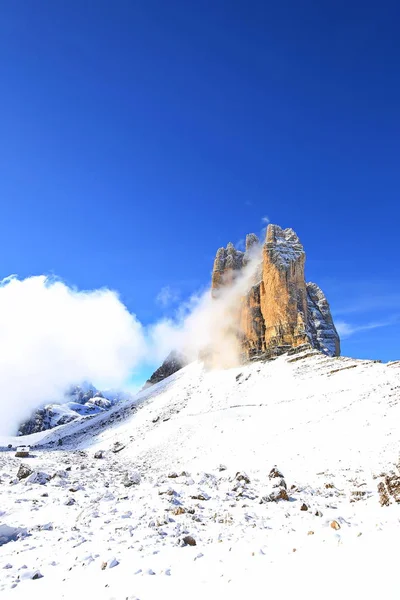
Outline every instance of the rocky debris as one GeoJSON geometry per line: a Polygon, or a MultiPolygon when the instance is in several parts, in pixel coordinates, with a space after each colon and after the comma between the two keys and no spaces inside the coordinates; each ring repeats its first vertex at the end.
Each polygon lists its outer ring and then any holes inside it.
{"type": "Polygon", "coordinates": [[[383,474],[383,480],[378,485],[378,490],[380,502],[381,506],[388,506],[393,502],[400,503],[400,476],[392,471],[391,473],[387,474],[383,474]]]}
{"type": "Polygon", "coordinates": [[[25,458],[29,457],[30,449],[30,447],[28,446],[18,446],[15,455],[15,457],[20,458],[25,458]]]}
{"type": "Polygon", "coordinates": [[[41,471],[34,471],[25,479],[26,483],[32,484],[45,485],[51,478],[51,477],[48,473],[41,471]]]}
{"type": "Polygon", "coordinates": [[[175,472],[170,472],[167,477],[170,478],[178,478],[178,474],[175,472]]]}
{"type": "Polygon", "coordinates": [[[94,452],[94,458],[97,459],[102,459],[103,457],[103,451],[101,450],[94,452]]]}
{"type": "Polygon", "coordinates": [[[196,541],[192,536],[188,535],[184,537],[183,536],[182,541],[183,545],[195,546],[197,545],[196,541]]]}
{"type": "Polygon", "coordinates": [[[28,466],[24,464],[21,464],[17,473],[17,477],[19,480],[24,479],[28,477],[33,473],[33,470],[28,466]]]}
{"type": "Polygon", "coordinates": [[[235,476],[235,480],[241,482],[248,484],[250,483],[250,479],[245,472],[237,472],[235,476]]]}
{"type": "Polygon", "coordinates": [[[271,470],[268,477],[271,479],[277,478],[284,479],[284,476],[275,465],[271,470]]]}
{"type": "Polygon", "coordinates": [[[125,487],[129,487],[135,485],[139,485],[141,481],[141,476],[139,472],[137,471],[132,471],[126,473],[123,480],[123,484],[125,487]]]}
{"type": "Polygon", "coordinates": [[[69,498],[68,497],[64,503],[64,505],[69,506],[74,505],[76,502],[76,500],[72,497],[69,498]]]}
{"type": "Polygon", "coordinates": [[[101,565],[101,570],[110,569],[116,567],[119,563],[119,561],[114,557],[106,561],[102,562],[101,565]]]}
{"type": "Polygon", "coordinates": [[[264,496],[263,495],[259,503],[277,502],[280,500],[288,501],[289,497],[287,491],[287,485],[283,475],[279,469],[275,465],[269,474],[269,486],[267,487],[267,491],[264,496]]]}
{"type": "Polygon", "coordinates": [[[339,530],[341,527],[339,523],[335,520],[334,520],[330,522],[330,527],[335,530],[339,530]]]}
{"type": "Polygon", "coordinates": [[[187,361],[182,353],[176,351],[172,351],[167,357],[162,364],[151,376],[146,382],[144,389],[161,381],[175,373],[187,365],[187,361]]]}
{"type": "Polygon", "coordinates": [[[33,571],[28,570],[24,570],[19,576],[20,581],[21,580],[36,580],[42,578],[43,576],[39,570],[31,570],[33,571]]]}
{"type": "Polygon", "coordinates": [[[309,509],[308,505],[306,503],[302,503],[301,508],[300,506],[300,511],[308,511],[309,509]]]}
{"type": "Polygon", "coordinates": [[[115,442],[111,450],[112,450],[113,453],[117,453],[121,451],[125,448],[125,444],[120,443],[122,442],[116,441],[118,442],[115,442]]]}
{"type": "Polygon", "coordinates": [[[0,546],[1,546],[11,541],[15,541],[19,539],[28,535],[27,529],[20,527],[12,527],[5,524],[0,524],[0,546]]]}
{"type": "MultiPolygon", "coordinates": [[[[312,347],[329,355],[336,356],[340,354],[339,337],[335,328],[328,303],[321,289],[315,283],[306,283],[304,274],[305,252],[296,233],[291,229],[282,229],[278,226],[270,224],[267,229],[265,244],[263,245],[261,261],[247,292],[237,304],[237,319],[242,357],[244,361],[260,356],[274,356],[298,347],[312,347]]],[[[236,280],[242,269],[251,259],[252,249],[260,243],[253,233],[246,238],[246,254],[236,250],[231,243],[217,251],[212,274],[212,297],[218,299],[221,289],[232,284],[236,280]]]]}

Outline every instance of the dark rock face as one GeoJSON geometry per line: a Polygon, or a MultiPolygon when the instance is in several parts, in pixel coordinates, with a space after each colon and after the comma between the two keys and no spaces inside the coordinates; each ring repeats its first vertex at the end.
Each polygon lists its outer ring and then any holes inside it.
{"type": "Polygon", "coordinates": [[[173,350],[164,361],[160,367],[156,370],[146,382],[145,387],[156,384],[183,368],[187,363],[183,355],[173,350]]]}

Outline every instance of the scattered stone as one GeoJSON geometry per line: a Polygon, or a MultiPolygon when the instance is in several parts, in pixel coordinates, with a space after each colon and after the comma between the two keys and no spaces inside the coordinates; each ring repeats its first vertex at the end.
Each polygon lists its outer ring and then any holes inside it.
{"type": "Polygon", "coordinates": [[[101,450],[94,452],[94,458],[97,459],[102,459],[103,457],[103,451],[101,450]]]}
{"type": "Polygon", "coordinates": [[[69,490],[70,492],[74,493],[80,490],[82,488],[78,485],[76,485],[69,488],[69,490]]]}
{"type": "Polygon", "coordinates": [[[15,541],[28,535],[27,529],[19,527],[15,527],[9,526],[5,524],[0,524],[0,546],[12,541],[15,541]]]}
{"type": "Polygon", "coordinates": [[[334,484],[332,483],[326,483],[325,486],[326,489],[330,489],[334,488],[334,484]]]}
{"type": "Polygon", "coordinates": [[[182,539],[183,544],[185,545],[196,546],[196,541],[192,536],[188,535],[182,539]]]}
{"type": "Polygon", "coordinates": [[[30,571],[26,570],[24,570],[24,572],[19,575],[19,579],[22,580],[36,580],[42,578],[43,576],[39,570],[30,571]]]}
{"type": "Polygon", "coordinates": [[[4,565],[3,569],[11,569],[12,567],[12,566],[10,563],[6,563],[6,565],[4,565]]]}
{"type": "Polygon", "coordinates": [[[113,453],[117,453],[124,449],[125,447],[125,445],[118,441],[114,443],[112,450],[113,453]]]}
{"type": "Polygon", "coordinates": [[[306,505],[308,504],[303,503],[300,508],[301,511],[308,511],[309,509],[310,508],[306,505]]]}
{"type": "Polygon", "coordinates": [[[330,526],[332,529],[339,530],[341,527],[339,523],[335,520],[333,520],[330,524],[330,526]]]}
{"type": "Polygon", "coordinates": [[[27,484],[28,483],[32,483],[41,485],[45,485],[51,478],[52,477],[48,474],[44,472],[40,471],[35,471],[30,474],[26,479],[27,484]]]}
{"type": "Polygon", "coordinates": [[[236,481],[243,481],[244,483],[248,484],[250,483],[250,479],[246,473],[242,472],[237,472],[235,476],[236,481]]]}
{"type": "Polygon", "coordinates": [[[270,472],[269,475],[269,479],[280,478],[280,479],[284,479],[284,476],[275,465],[270,472]]]}
{"type": "Polygon", "coordinates": [[[17,448],[15,456],[15,457],[22,458],[24,458],[29,457],[30,447],[28,446],[21,446],[17,448]]]}
{"type": "Polygon", "coordinates": [[[210,496],[207,494],[203,492],[200,493],[195,495],[190,496],[192,497],[190,498],[194,500],[206,501],[210,499],[210,496]]]}
{"type": "Polygon", "coordinates": [[[315,516],[322,517],[323,515],[324,514],[320,511],[318,509],[315,513],[315,516]]]}
{"type": "Polygon", "coordinates": [[[187,513],[186,512],[185,508],[184,508],[181,506],[178,507],[172,510],[172,514],[176,516],[183,514],[187,513]]]}
{"type": "Polygon", "coordinates": [[[72,498],[68,498],[64,503],[66,506],[70,506],[75,504],[76,502],[76,500],[75,499],[71,497],[72,498]]]}
{"type": "Polygon", "coordinates": [[[28,466],[24,464],[21,464],[17,473],[17,477],[19,480],[24,479],[28,477],[33,473],[33,470],[28,466]]]}
{"type": "Polygon", "coordinates": [[[126,472],[123,482],[124,487],[129,487],[135,485],[139,485],[141,481],[141,476],[139,472],[137,471],[126,472]]]}
{"type": "Polygon", "coordinates": [[[218,468],[219,471],[221,472],[227,470],[227,469],[226,465],[222,464],[220,464],[218,468]]]}
{"type": "Polygon", "coordinates": [[[190,473],[189,473],[186,471],[182,471],[180,474],[181,477],[190,477],[190,473]]]}
{"type": "Polygon", "coordinates": [[[175,472],[170,472],[167,477],[170,478],[178,478],[178,474],[175,472]]]}
{"type": "Polygon", "coordinates": [[[154,423],[158,422],[160,418],[160,416],[155,417],[152,421],[154,423]]]}
{"type": "Polygon", "coordinates": [[[261,498],[260,503],[278,502],[280,500],[289,501],[289,497],[285,488],[283,487],[278,488],[277,486],[277,488],[273,488],[271,491],[261,498]]]}
{"type": "Polygon", "coordinates": [[[12,449],[12,444],[8,444],[7,448],[10,449],[12,449]]]}
{"type": "Polygon", "coordinates": [[[310,530],[310,532],[309,530],[307,535],[314,535],[314,531],[310,530]]]}
{"type": "Polygon", "coordinates": [[[400,504],[400,476],[392,472],[388,474],[381,474],[385,478],[378,485],[378,490],[380,501],[381,506],[389,506],[392,501],[400,504]]]}
{"type": "Polygon", "coordinates": [[[72,470],[72,467],[71,466],[67,466],[65,470],[66,471],[68,472],[72,470]]]}
{"type": "Polygon", "coordinates": [[[168,487],[170,488],[159,490],[158,494],[161,495],[167,495],[172,496],[176,494],[176,493],[173,489],[173,488],[168,487]]]}

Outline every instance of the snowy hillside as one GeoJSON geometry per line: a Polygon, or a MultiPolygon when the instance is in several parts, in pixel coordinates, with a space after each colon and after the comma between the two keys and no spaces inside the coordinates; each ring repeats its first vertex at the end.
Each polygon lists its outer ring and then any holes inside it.
{"type": "Polygon", "coordinates": [[[200,363],[193,363],[167,379],[103,413],[29,436],[0,439],[0,589],[11,598],[63,598],[80,597],[87,588],[97,598],[265,598],[275,593],[281,598],[367,598],[374,597],[399,598],[394,574],[400,525],[400,482],[398,478],[400,423],[400,362],[386,365],[369,361],[327,357],[313,350],[223,371],[205,371],[200,363]],[[19,460],[7,445],[31,444],[31,457],[19,460]]]}

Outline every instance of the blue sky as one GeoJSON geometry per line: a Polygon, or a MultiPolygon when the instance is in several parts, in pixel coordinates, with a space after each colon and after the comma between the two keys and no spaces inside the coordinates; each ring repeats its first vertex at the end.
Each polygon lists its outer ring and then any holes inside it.
{"type": "Polygon", "coordinates": [[[208,283],[216,249],[229,241],[238,242],[249,232],[261,232],[265,215],[273,222],[296,230],[307,251],[307,279],[315,281],[325,290],[337,322],[341,322],[343,355],[388,359],[400,358],[399,206],[400,172],[399,4],[395,2],[258,2],[114,1],[4,1],[0,8],[0,73],[2,82],[0,132],[0,276],[54,273],[82,289],[106,286],[118,290],[124,302],[146,325],[171,312],[178,303],[208,283]]]}

